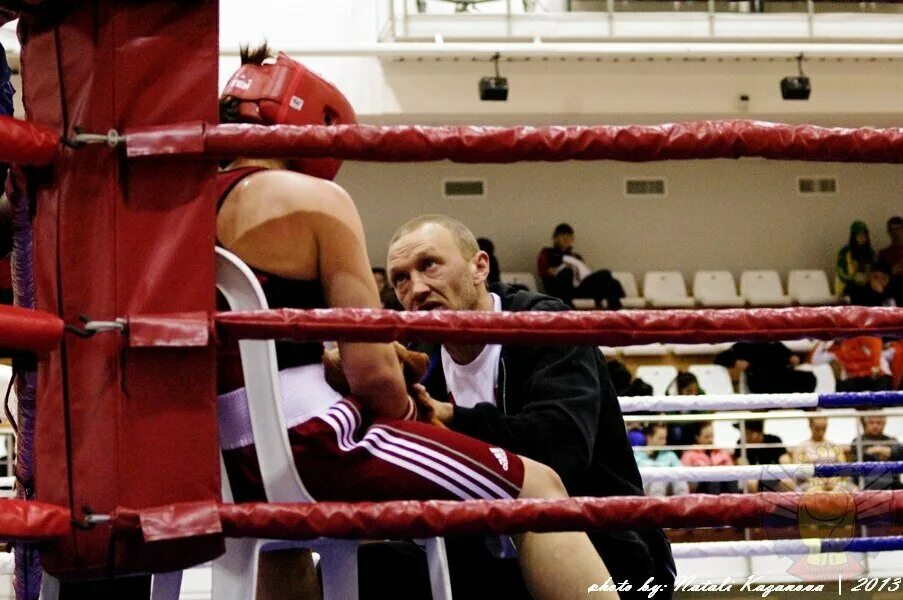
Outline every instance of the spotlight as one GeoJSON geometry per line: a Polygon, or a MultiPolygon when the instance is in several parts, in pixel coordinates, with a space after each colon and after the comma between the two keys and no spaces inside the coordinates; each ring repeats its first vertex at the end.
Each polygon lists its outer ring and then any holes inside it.
{"type": "Polygon", "coordinates": [[[780,83],[781,92],[783,100],[808,100],[811,93],[811,83],[809,77],[805,76],[802,69],[802,63],[804,59],[803,53],[797,57],[799,71],[799,75],[784,77],[780,83]]]}
{"type": "Polygon", "coordinates": [[[497,53],[492,57],[495,67],[495,77],[484,77],[479,80],[479,87],[480,99],[483,101],[506,101],[508,97],[508,85],[507,78],[500,76],[498,63],[501,55],[497,53]]]}

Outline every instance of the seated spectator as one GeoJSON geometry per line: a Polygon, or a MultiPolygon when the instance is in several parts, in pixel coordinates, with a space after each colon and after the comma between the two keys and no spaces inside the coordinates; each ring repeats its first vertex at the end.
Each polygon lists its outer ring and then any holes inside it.
{"type": "Polygon", "coordinates": [[[809,372],[795,370],[801,361],[788,347],[779,342],[740,342],[715,356],[714,363],[729,368],[735,367],[746,374],[746,380],[750,393],[780,393],[813,392],[816,384],[815,374],[809,372]]]}
{"type": "Polygon", "coordinates": [[[553,246],[542,248],[537,258],[537,269],[546,293],[559,298],[568,305],[573,306],[573,298],[590,298],[596,301],[596,307],[617,310],[621,308],[621,300],[625,295],[623,288],[608,270],[591,271],[580,255],[572,250],[575,235],[572,227],[564,222],[555,227],[552,238],[553,246]]]}
{"type": "Polygon", "coordinates": [[[898,306],[891,289],[891,268],[887,263],[877,262],[873,266],[868,276],[868,284],[864,286],[851,286],[848,295],[851,304],[865,306],[898,306]]]}
{"type": "Polygon", "coordinates": [[[481,237],[476,239],[479,249],[487,253],[489,258],[489,273],[486,281],[488,285],[500,283],[500,269],[498,261],[494,253],[494,244],[489,238],[481,237]]]}
{"type": "MultiPolygon", "coordinates": [[[[634,450],[636,460],[638,467],[681,467],[681,462],[676,453],[670,450],[657,450],[653,447],[666,445],[668,429],[664,423],[648,424],[644,431],[647,443],[645,444],[652,448],[640,450],[634,450]]],[[[688,483],[684,481],[677,481],[673,482],[654,482],[644,485],[647,495],[654,496],[685,495],[689,493],[688,483]]]]}
{"type": "MultiPolygon", "coordinates": [[[[743,451],[740,447],[734,452],[733,459],[737,465],[761,465],[786,464],[790,462],[790,458],[781,438],[775,435],[764,433],[764,419],[751,419],[745,421],[742,429],[739,424],[733,425],[743,431],[746,446],[755,446],[768,443],[768,447],[746,447],[744,459],[743,451]]],[[[785,480],[751,480],[746,482],[746,491],[752,493],[768,491],[794,491],[797,487],[791,479],[785,480]]]]}
{"type": "Polygon", "coordinates": [[[638,447],[642,447],[647,445],[647,438],[645,433],[643,423],[631,422],[626,424],[628,438],[631,446],[635,448],[638,447]]]}
{"type": "MultiPolygon", "coordinates": [[[[828,417],[810,417],[808,421],[811,437],[793,450],[793,462],[807,464],[833,464],[847,462],[847,455],[844,448],[826,438],[828,423],[828,417]]],[[[852,488],[847,477],[830,477],[828,478],[812,478],[799,484],[800,491],[830,491],[848,489],[852,488]]]]}
{"type": "Polygon", "coordinates": [[[890,365],[892,381],[892,390],[898,390],[903,389],[903,340],[892,340],[887,343],[884,354],[890,365]]]}
{"type": "Polygon", "coordinates": [[[404,310],[401,304],[398,300],[394,290],[388,283],[386,271],[383,267],[372,267],[371,271],[379,293],[381,303],[384,308],[395,310],[404,310]]]}
{"type": "MultiPolygon", "coordinates": [[[[857,457],[857,461],[896,461],[903,460],[903,447],[895,438],[885,435],[886,417],[882,415],[861,417],[863,433],[851,442],[851,452],[857,457]]],[[[901,489],[900,476],[895,474],[878,474],[864,476],[864,489],[901,489]]]]}
{"type": "Polygon", "coordinates": [[[875,259],[874,251],[871,245],[868,227],[864,222],[857,220],[851,224],[848,244],[842,248],[838,253],[835,275],[835,282],[837,295],[849,297],[853,287],[863,288],[868,285],[868,276],[875,259]]]}
{"type": "MultiPolygon", "coordinates": [[[[730,466],[734,464],[731,455],[723,449],[691,448],[683,452],[681,463],[685,466],[695,467],[700,466],[730,466]]],[[[729,493],[734,493],[738,491],[737,481],[727,481],[725,482],[706,482],[690,483],[690,490],[696,493],[708,493],[712,494],[729,493]]],[[[714,433],[712,421],[699,421],[692,427],[694,444],[701,446],[712,446],[714,439],[714,433]]]]}
{"type": "Polygon", "coordinates": [[[879,252],[877,261],[888,265],[890,277],[889,294],[895,301],[896,306],[903,306],[903,216],[893,216],[887,222],[887,233],[891,240],[891,244],[879,252]]]}
{"type": "Polygon", "coordinates": [[[701,388],[697,377],[692,373],[684,371],[680,371],[672,384],[676,395],[703,395],[706,393],[701,388]]]}
{"type": "MultiPolygon", "coordinates": [[[[672,384],[668,388],[668,395],[703,395],[705,392],[701,389],[697,378],[693,373],[680,371],[672,384]]],[[[671,422],[668,427],[668,445],[689,445],[693,443],[693,436],[695,432],[695,428],[693,423],[671,422]]],[[[681,411],[677,414],[691,414],[699,411],[681,411]]]]}
{"type": "Polygon", "coordinates": [[[840,380],[837,384],[837,390],[845,392],[880,391],[891,390],[893,385],[889,361],[884,351],[881,338],[870,336],[858,336],[853,338],[817,343],[813,349],[810,359],[811,364],[825,364],[835,361],[841,366],[840,380]]]}

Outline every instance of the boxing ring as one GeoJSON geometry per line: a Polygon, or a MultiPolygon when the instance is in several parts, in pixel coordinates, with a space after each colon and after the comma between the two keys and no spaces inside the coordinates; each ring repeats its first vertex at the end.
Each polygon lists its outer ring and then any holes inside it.
{"type": "MultiPolygon", "coordinates": [[[[68,580],[178,571],[221,556],[227,539],[352,539],[583,530],[755,527],[768,523],[775,531],[799,530],[800,514],[855,515],[855,526],[871,532],[890,532],[903,516],[903,491],[726,494],[721,496],[574,498],[561,501],[405,501],[370,503],[225,503],[221,501],[212,385],[217,340],[316,340],[610,345],[838,338],[859,335],[903,337],[903,309],[854,307],[537,313],[412,313],[359,309],[216,312],[213,302],[213,206],[203,192],[219,159],[237,156],[342,158],[350,160],[491,162],[589,160],[639,161],[755,157],[796,160],[903,163],[903,129],[847,129],[746,121],[715,121],[654,126],[485,128],[481,127],[265,126],[215,124],[215,3],[186,6],[150,18],[139,2],[118,12],[62,15],[62,30],[34,25],[22,55],[24,78],[34,77],[28,122],[0,117],[0,159],[18,165],[11,192],[17,219],[14,255],[16,307],[0,307],[0,345],[29,368],[17,368],[18,426],[17,499],[0,500],[0,539],[16,543],[16,597],[37,598],[42,570],[68,580]],[[56,63],[61,45],[80,48],[87,19],[140,19],[140,25],[101,35],[95,47],[130,64],[148,49],[129,45],[149,31],[168,41],[173,33],[206,32],[186,61],[185,85],[170,108],[131,119],[113,117],[132,113],[123,105],[84,108],[73,97],[64,111],[37,97],[50,88],[72,95],[72,75],[55,71],[59,83],[36,77],[37,69],[56,63]],[[96,465],[91,456],[117,456],[116,465],[96,465]],[[87,181],[76,176],[91,168],[103,173],[87,181]],[[199,90],[210,94],[209,102],[190,102],[199,90]],[[86,276],[100,291],[78,287],[86,276]],[[194,268],[189,278],[183,263],[189,257],[194,268]],[[173,454],[192,457],[176,464],[173,454]],[[140,247],[124,240],[146,239],[140,247]]],[[[675,555],[687,558],[875,552],[903,549],[900,535],[850,535],[845,537],[772,539],[675,545],[675,555]]],[[[646,404],[623,403],[625,410],[744,410],[803,407],[838,408],[903,406],[903,393],[742,396],[693,398],[654,398],[646,404]]],[[[677,471],[659,476],[687,481],[850,476],[903,473],[903,463],[890,462],[745,468],[729,471],[677,471]]],[[[141,95],[141,73],[121,74],[139,106],[157,101],[141,95]]],[[[170,58],[186,48],[165,46],[170,58]]],[[[99,62],[98,73],[109,77],[108,66],[99,62]]]]}

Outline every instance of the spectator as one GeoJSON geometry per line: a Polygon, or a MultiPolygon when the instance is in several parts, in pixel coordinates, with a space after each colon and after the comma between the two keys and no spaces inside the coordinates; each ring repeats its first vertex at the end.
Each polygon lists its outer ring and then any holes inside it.
{"type": "Polygon", "coordinates": [[[673,383],[674,389],[676,391],[676,395],[704,395],[705,393],[699,385],[698,379],[693,373],[682,371],[678,373],[678,374],[673,383]]]}
{"type": "Polygon", "coordinates": [[[388,283],[385,269],[381,267],[372,267],[371,271],[378,291],[382,307],[394,310],[402,310],[402,307],[396,296],[394,291],[388,283]]]}
{"type": "MultiPolygon", "coordinates": [[[[785,464],[790,463],[790,457],[781,438],[775,435],[764,433],[764,419],[751,419],[745,421],[742,429],[739,424],[733,425],[743,431],[745,443],[747,446],[744,459],[741,448],[736,449],[733,456],[736,465],[762,465],[785,464]],[[748,447],[761,444],[769,445],[764,447],[748,447]]],[[[751,480],[746,482],[747,492],[754,493],[764,491],[794,491],[796,487],[794,482],[788,479],[779,481],[773,480],[751,480]]]]}
{"type": "MultiPolygon", "coordinates": [[[[714,441],[712,421],[701,421],[696,423],[694,427],[689,428],[693,433],[693,439],[695,444],[702,447],[685,450],[681,458],[681,463],[685,466],[695,467],[702,466],[730,466],[734,464],[731,454],[722,449],[716,449],[704,448],[712,445],[714,441]]],[[[690,490],[696,493],[708,493],[712,494],[729,493],[734,493],[738,491],[737,481],[727,481],[725,482],[708,482],[690,483],[690,490]]]]}
{"type": "Polygon", "coordinates": [[[853,338],[817,343],[812,352],[810,359],[811,364],[825,364],[835,361],[841,366],[840,380],[837,384],[837,390],[845,392],[880,391],[891,390],[893,386],[890,367],[887,356],[884,351],[881,338],[870,336],[858,336],[853,338]]]}
{"type": "MultiPolygon", "coordinates": [[[[663,423],[648,424],[644,431],[649,449],[634,450],[636,460],[639,467],[680,467],[682,464],[676,453],[670,450],[656,450],[655,447],[664,446],[667,442],[668,427],[663,423]]],[[[677,481],[673,482],[656,482],[646,483],[644,487],[648,495],[653,496],[685,495],[689,493],[688,483],[684,481],[677,481]]]]}
{"type": "Polygon", "coordinates": [[[727,368],[736,368],[745,373],[747,386],[751,393],[780,393],[811,392],[815,390],[816,378],[811,372],[799,371],[794,368],[801,362],[787,346],[779,342],[741,342],[735,344],[729,349],[716,355],[714,362],[727,368]]]}
{"type": "Polygon", "coordinates": [[[620,282],[613,278],[609,270],[601,270],[592,272],[580,255],[572,250],[575,236],[573,228],[566,223],[561,223],[555,228],[552,238],[553,246],[542,248],[537,259],[537,269],[546,293],[557,297],[573,308],[573,298],[590,298],[596,301],[596,307],[617,310],[621,308],[621,300],[625,295],[620,282]]]}
{"type": "MultiPolygon", "coordinates": [[[[669,395],[687,395],[691,396],[702,395],[705,393],[700,387],[697,377],[693,373],[681,371],[669,387],[668,390],[669,395]]],[[[695,428],[693,423],[672,422],[668,427],[668,445],[689,445],[693,443],[693,437],[695,433],[695,428]]],[[[680,411],[679,414],[691,414],[699,411],[680,411]]]]}
{"type": "Polygon", "coordinates": [[[868,226],[862,221],[857,220],[851,224],[848,244],[839,251],[836,266],[836,291],[839,296],[849,296],[853,287],[865,288],[868,284],[868,275],[875,260],[875,256],[870,241],[868,226]]]}
{"type": "Polygon", "coordinates": [[[490,285],[500,283],[500,269],[498,261],[494,253],[494,244],[489,238],[481,237],[476,239],[479,249],[487,253],[489,260],[489,274],[487,280],[487,284],[490,285]]]}
{"type": "MultiPolygon", "coordinates": [[[[903,460],[903,446],[894,438],[883,434],[886,423],[886,417],[882,415],[865,416],[860,419],[863,433],[851,442],[851,450],[857,457],[857,461],[896,461],[903,460]]],[[[864,489],[900,489],[900,476],[895,474],[876,474],[864,476],[864,489]]]]}
{"type": "Polygon", "coordinates": [[[640,378],[634,378],[624,364],[617,360],[612,359],[606,362],[612,382],[617,396],[649,396],[653,395],[653,390],[651,386],[640,378]]]}
{"type": "Polygon", "coordinates": [[[903,389],[903,340],[893,340],[887,343],[885,351],[885,356],[889,362],[891,370],[892,382],[892,390],[898,390],[903,389]]]}
{"type": "MultiPolygon", "coordinates": [[[[826,434],[829,421],[827,417],[818,416],[809,418],[810,438],[799,445],[793,452],[793,459],[795,463],[814,464],[829,464],[842,463],[847,461],[846,451],[840,445],[827,439],[826,434]]],[[[826,478],[813,478],[800,484],[799,489],[803,491],[829,491],[846,489],[850,487],[848,478],[843,477],[830,477],[826,478]]]]}
{"type": "Polygon", "coordinates": [[[890,283],[888,293],[893,297],[897,306],[903,306],[903,216],[893,216],[887,222],[887,231],[892,243],[878,253],[878,262],[889,266],[890,283]]]}
{"type": "Polygon", "coordinates": [[[851,304],[866,306],[897,306],[897,302],[891,288],[891,269],[888,264],[880,261],[874,264],[868,276],[867,286],[850,286],[848,295],[851,304]]]}

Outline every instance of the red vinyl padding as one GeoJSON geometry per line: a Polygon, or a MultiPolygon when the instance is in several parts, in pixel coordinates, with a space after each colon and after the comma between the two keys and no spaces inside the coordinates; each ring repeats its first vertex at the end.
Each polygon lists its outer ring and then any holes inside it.
{"type": "Polygon", "coordinates": [[[207,125],[202,131],[190,123],[152,129],[134,128],[127,130],[127,152],[130,157],[200,153],[220,157],[249,156],[272,157],[330,157],[366,161],[401,162],[448,160],[465,163],[510,163],[520,161],[610,160],[636,162],[670,160],[754,157],[783,160],[895,163],[903,163],[903,128],[833,128],[743,120],[722,120],[655,125],[510,127],[442,126],[268,126],[239,124],[207,125]]]}
{"type": "Polygon", "coordinates": [[[216,313],[216,324],[220,335],[241,339],[273,339],[367,341],[371,342],[406,341],[525,344],[546,343],[624,345],[660,342],[685,343],[760,341],[805,338],[831,339],[858,335],[903,336],[903,308],[849,307],[766,309],[592,311],[495,313],[474,311],[397,312],[388,310],[356,309],[303,310],[293,309],[216,313]]]}

